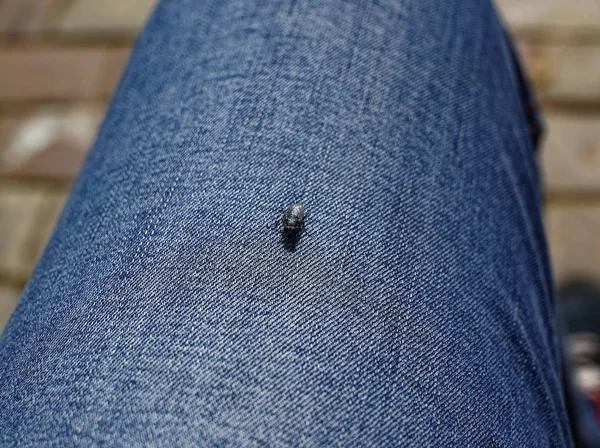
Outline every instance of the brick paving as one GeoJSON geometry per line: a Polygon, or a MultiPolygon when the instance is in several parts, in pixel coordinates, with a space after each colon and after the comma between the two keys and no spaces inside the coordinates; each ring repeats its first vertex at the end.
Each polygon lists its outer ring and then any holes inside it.
{"type": "MultiPolygon", "coordinates": [[[[0,0],[0,331],[14,307],[59,214],[73,180],[92,141],[136,36],[152,8],[156,0],[0,0]]],[[[527,71],[537,88],[545,115],[548,131],[541,158],[545,185],[545,217],[557,281],[586,276],[600,279],[600,0],[497,0],[498,6],[516,37],[527,71]]]]}

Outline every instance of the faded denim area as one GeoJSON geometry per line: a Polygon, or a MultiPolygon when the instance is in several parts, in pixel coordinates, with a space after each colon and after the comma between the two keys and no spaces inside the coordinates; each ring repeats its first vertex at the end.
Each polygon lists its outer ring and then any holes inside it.
{"type": "Polygon", "coordinates": [[[385,446],[562,447],[572,445],[560,383],[550,275],[540,214],[537,174],[510,50],[492,6],[483,0],[255,1],[238,0],[163,0],[139,41],[95,145],[49,245],[0,343],[0,443],[24,446],[385,446]],[[286,250],[277,227],[285,208],[300,201],[307,206],[306,229],[294,251],[286,250]]]}

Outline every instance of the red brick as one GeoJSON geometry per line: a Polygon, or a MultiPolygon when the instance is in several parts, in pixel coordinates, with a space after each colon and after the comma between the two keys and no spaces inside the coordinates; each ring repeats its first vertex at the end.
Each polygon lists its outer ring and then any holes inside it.
{"type": "Polygon", "coordinates": [[[548,29],[556,32],[556,29],[566,29],[566,31],[575,32],[584,28],[591,28],[600,31],[600,0],[578,0],[574,1],[556,0],[497,0],[496,3],[511,27],[516,30],[548,29]]]}
{"type": "Polygon", "coordinates": [[[50,191],[43,187],[32,187],[26,184],[11,184],[0,187],[0,273],[2,277],[10,279],[11,284],[23,283],[28,279],[44,248],[60,213],[67,196],[66,190],[50,191]]]}
{"type": "Polygon", "coordinates": [[[13,34],[28,34],[38,32],[44,29],[53,6],[57,3],[56,0],[6,0],[0,3],[0,33],[13,34]]]}
{"type": "Polygon", "coordinates": [[[53,49],[30,49],[8,50],[0,52],[0,100],[103,98],[111,95],[115,85],[119,66],[125,58],[129,49],[77,48],[57,48],[53,49]]]}
{"type": "Polygon", "coordinates": [[[20,294],[21,293],[18,289],[4,286],[0,286],[0,334],[1,334],[9,318],[16,306],[18,302],[20,294]]]}
{"type": "Polygon", "coordinates": [[[542,100],[549,101],[571,103],[575,102],[584,103],[600,103],[600,46],[557,45],[553,44],[545,45],[531,44],[524,40],[520,40],[518,47],[523,57],[527,71],[534,83],[538,94],[542,100]]]}
{"type": "Polygon", "coordinates": [[[20,258],[22,265],[31,269],[36,265],[39,258],[42,254],[57,222],[68,196],[67,191],[48,191],[43,194],[42,199],[36,210],[36,220],[35,225],[31,227],[20,253],[20,258]]]}
{"type": "Polygon", "coordinates": [[[0,269],[4,275],[19,280],[28,276],[33,266],[24,259],[23,252],[30,231],[36,225],[37,211],[44,198],[43,190],[31,188],[24,185],[19,187],[11,187],[3,186],[0,190],[0,269]]]}
{"type": "Polygon", "coordinates": [[[95,104],[72,107],[48,107],[39,109],[26,117],[0,119],[0,170],[0,176],[52,179],[66,181],[72,180],[77,174],[96,133],[104,113],[104,104],[95,104]]]}
{"type": "Polygon", "coordinates": [[[137,33],[144,23],[157,0],[101,0],[75,0],[57,24],[58,32],[75,33],[137,33]]]}
{"type": "Polygon", "coordinates": [[[52,99],[89,97],[104,57],[104,49],[56,49],[50,50],[45,49],[41,50],[3,51],[0,55],[0,99],[26,99],[37,98],[52,99]]]}
{"type": "Polygon", "coordinates": [[[583,277],[600,278],[600,206],[572,205],[558,205],[550,204],[546,210],[546,225],[556,280],[560,283],[574,278],[583,277]]]}
{"type": "Polygon", "coordinates": [[[131,52],[131,48],[117,48],[106,52],[100,72],[94,85],[94,95],[99,96],[104,95],[108,92],[110,94],[114,91],[120,79],[128,59],[131,52]]]}
{"type": "Polygon", "coordinates": [[[595,192],[600,193],[600,116],[579,116],[566,114],[552,113],[546,115],[547,127],[547,138],[541,153],[546,187],[549,191],[558,192],[595,192]]]}

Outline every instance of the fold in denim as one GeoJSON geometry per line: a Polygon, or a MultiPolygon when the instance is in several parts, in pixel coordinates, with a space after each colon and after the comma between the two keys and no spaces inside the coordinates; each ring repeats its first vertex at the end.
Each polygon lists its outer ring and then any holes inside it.
{"type": "Polygon", "coordinates": [[[523,82],[495,10],[487,0],[327,0],[164,0],[159,4],[135,48],[96,141],[48,245],[0,341],[0,441],[3,446],[382,446],[564,447],[573,445],[562,387],[561,360],[555,323],[552,281],[540,210],[540,192],[529,113],[524,107],[523,82]],[[281,226],[282,212],[296,202],[306,205],[304,224],[293,245],[286,245],[281,226]]]}

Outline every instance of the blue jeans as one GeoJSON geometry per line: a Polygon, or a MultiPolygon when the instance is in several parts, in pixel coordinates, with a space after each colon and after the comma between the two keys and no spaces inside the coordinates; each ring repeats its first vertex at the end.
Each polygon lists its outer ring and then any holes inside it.
{"type": "Polygon", "coordinates": [[[567,413],[558,336],[555,327],[552,282],[540,212],[540,191],[533,153],[536,135],[527,93],[502,28],[487,0],[422,1],[166,0],[160,4],[139,41],[94,146],[48,246],[0,342],[0,441],[3,446],[385,446],[572,447],[574,436],[567,413]],[[283,210],[294,203],[306,204],[305,224],[293,246],[285,244],[280,223],[283,210]]]}

